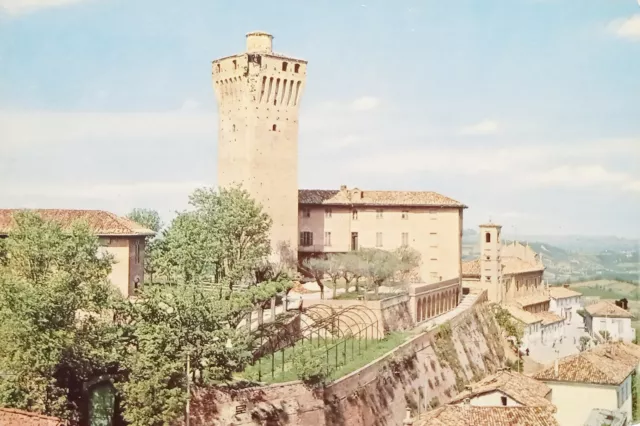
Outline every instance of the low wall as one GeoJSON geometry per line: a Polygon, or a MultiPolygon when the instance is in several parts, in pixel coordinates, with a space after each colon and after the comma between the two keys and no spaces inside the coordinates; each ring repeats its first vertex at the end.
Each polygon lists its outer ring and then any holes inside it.
{"type": "Polygon", "coordinates": [[[0,425],[5,426],[62,426],[68,424],[64,421],[57,418],[20,410],[5,408],[0,408],[0,425]]]}
{"type": "Polygon", "coordinates": [[[313,425],[322,426],[335,425],[366,426],[374,424],[382,426],[401,425],[408,404],[416,414],[447,402],[463,390],[466,383],[476,381],[504,366],[505,355],[501,339],[501,334],[489,305],[477,301],[474,305],[440,327],[419,335],[357,371],[330,384],[322,391],[309,389],[299,382],[236,390],[211,389],[194,394],[193,418],[192,425],[313,425]]]}

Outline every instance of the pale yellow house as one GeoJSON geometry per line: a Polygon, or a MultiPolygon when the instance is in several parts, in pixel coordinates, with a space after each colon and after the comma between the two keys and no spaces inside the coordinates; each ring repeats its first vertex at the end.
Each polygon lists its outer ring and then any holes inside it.
{"type": "Polygon", "coordinates": [[[391,250],[403,246],[412,247],[420,253],[422,262],[415,282],[436,283],[453,279],[460,279],[461,273],[462,230],[463,212],[466,206],[455,200],[434,192],[422,191],[371,191],[343,186],[338,190],[299,190],[299,216],[298,223],[299,235],[298,250],[300,259],[330,253],[341,253],[365,247],[391,250]]]}
{"type": "MultiPolygon", "coordinates": [[[[45,220],[56,222],[63,228],[67,228],[77,221],[84,221],[99,239],[103,252],[108,253],[113,256],[114,262],[109,278],[112,284],[116,286],[124,296],[130,296],[135,293],[135,289],[141,286],[144,280],[144,253],[146,237],[152,236],[156,233],[128,219],[109,212],[98,210],[39,209],[33,210],[45,220]]],[[[17,209],[0,209],[0,237],[6,237],[16,225],[12,217],[17,209]]]]}
{"type": "Polygon", "coordinates": [[[554,364],[535,374],[533,378],[545,382],[552,390],[552,402],[557,408],[556,418],[562,426],[582,426],[587,420],[593,408],[624,411],[630,423],[632,416],[632,398],[631,377],[637,368],[637,362],[621,351],[606,350],[606,348],[600,351],[591,350],[557,360],[554,364]]]}
{"type": "Polygon", "coordinates": [[[545,268],[541,256],[534,251],[526,244],[515,242],[504,244],[501,239],[501,225],[489,223],[480,226],[480,256],[474,260],[463,262],[462,268],[463,282],[465,286],[484,289],[488,291],[489,300],[498,303],[510,302],[520,298],[545,294],[548,306],[548,296],[543,278],[545,268]]]}
{"type": "Polygon", "coordinates": [[[522,406],[533,407],[546,407],[553,408],[551,388],[544,383],[509,369],[505,369],[486,377],[479,381],[468,386],[466,390],[457,395],[449,404],[459,405],[466,404],[473,406],[492,407],[518,407],[522,406]]]}

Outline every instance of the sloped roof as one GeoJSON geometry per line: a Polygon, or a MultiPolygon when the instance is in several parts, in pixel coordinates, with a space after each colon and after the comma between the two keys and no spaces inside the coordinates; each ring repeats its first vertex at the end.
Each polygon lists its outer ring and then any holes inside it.
{"type": "Polygon", "coordinates": [[[15,221],[13,217],[14,213],[24,211],[31,211],[36,213],[45,220],[56,222],[63,228],[68,228],[76,221],[85,221],[93,232],[99,236],[152,236],[156,233],[126,218],[118,216],[110,212],[99,210],[80,210],[58,209],[36,209],[32,210],[22,209],[0,209],[0,235],[8,235],[16,225],[15,221]]]}
{"type": "Polygon", "coordinates": [[[542,294],[535,294],[531,295],[525,296],[515,299],[513,303],[521,307],[524,307],[538,304],[550,301],[549,296],[542,294]]]}
{"type": "Polygon", "coordinates": [[[467,261],[462,263],[462,277],[480,277],[481,273],[480,260],[476,259],[477,260],[467,261]]]}
{"type": "Polygon", "coordinates": [[[485,378],[473,384],[471,390],[466,390],[456,396],[450,403],[456,403],[464,401],[467,398],[473,398],[494,391],[498,391],[508,396],[519,403],[525,406],[552,406],[552,403],[545,397],[551,392],[551,388],[544,383],[519,373],[507,370],[503,370],[485,378]]]}
{"type": "Polygon", "coordinates": [[[582,293],[573,290],[562,286],[554,286],[549,288],[549,293],[551,298],[558,299],[567,298],[571,297],[582,296],[582,293]]]}
{"type": "Polygon", "coordinates": [[[355,189],[349,189],[343,188],[339,190],[327,190],[305,189],[299,190],[298,200],[299,204],[344,205],[400,206],[418,206],[451,207],[466,208],[466,206],[455,200],[435,192],[425,191],[370,191],[355,189]]]}
{"type": "Polygon", "coordinates": [[[615,411],[603,409],[595,408],[591,410],[589,417],[583,426],[623,426],[627,424],[627,417],[625,412],[620,410],[615,411]]]}
{"type": "Polygon", "coordinates": [[[620,353],[602,353],[591,350],[569,356],[558,360],[558,375],[555,374],[555,366],[551,365],[540,371],[533,376],[536,379],[546,381],[560,381],[590,384],[611,385],[617,385],[623,382],[637,367],[637,363],[631,365],[629,355],[623,355],[620,353]]]}
{"type": "Polygon", "coordinates": [[[551,312],[547,311],[542,311],[544,312],[539,312],[534,314],[536,317],[541,319],[544,326],[564,321],[564,318],[561,317],[551,312]]]}
{"type": "Polygon", "coordinates": [[[626,318],[634,318],[631,313],[618,306],[613,303],[606,301],[603,301],[590,305],[585,308],[588,314],[594,317],[603,317],[626,318]]]}
{"type": "Polygon", "coordinates": [[[62,426],[67,424],[67,422],[61,419],[32,412],[22,410],[0,407],[0,418],[4,422],[1,424],[27,426],[62,426]]]}
{"type": "Polygon", "coordinates": [[[510,305],[506,305],[505,307],[511,315],[511,316],[520,321],[526,324],[532,324],[543,321],[537,317],[533,314],[526,311],[516,306],[510,305]]]}
{"type": "Polygon", "coordinates": [[[640,363],[640,346],[626,342],[607,342],[609,343],[600,344],[589,351],[602,356],[607,356],[615,358],[618,362],[625,363],[631,366],[638,366],[640,363]]]}
{"type": "Polygon", "coordinates": [[[430,411],[420,416],[418,420],[414,422],[414,426],[458,426],[462,425],[505,426],[559,426],[553,415],[554,411],[549,407],[487,407],[463,405],[446,405],[430,411]]]}
{"type": "Polygon", "coordinates": [[[543,265],[539,264],[540,265],[533,264],[527,261],[518,258],[508,257],[504,257],[500,260],[503,266],[503,275],[509,275],[540,271],[542,271],[545,269],[543,265]]]}

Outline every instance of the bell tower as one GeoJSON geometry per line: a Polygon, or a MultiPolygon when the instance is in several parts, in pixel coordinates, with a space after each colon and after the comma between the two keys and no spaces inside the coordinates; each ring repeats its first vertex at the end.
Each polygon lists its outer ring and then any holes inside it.
{"type": "Polygon", "coordinates": [[[497,224],[489,223],[480,225],[480,275],[480,281],[489,289],[488,294],[489,300],[498,303],[503,302],[501,250],[502,243],[500,238],[502,226],[497,224]]]}
{"type": "Polygon", "coordinates": [[[214,60],[212,64],[213,84],[218,106],[218,187],[240,185],[260,204],[273,221],[271,233],[272,256],[276,254],[281,243],[287,243],[297,257],[298,235],[298,132],[299,106],[306,80],[307,61],[275,53],[272,49],[273,36],[264,32],[253,32],[246,35],[246,52],[214,60]]]}

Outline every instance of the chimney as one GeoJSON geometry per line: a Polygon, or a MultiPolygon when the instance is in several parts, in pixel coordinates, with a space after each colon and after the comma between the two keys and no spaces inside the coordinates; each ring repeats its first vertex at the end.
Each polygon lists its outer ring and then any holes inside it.
{"type": "Polygon", "coordinates": [[[403,421],[403,425],[408,426],[412,426],[414,423],[412,418],[411,417],[411,409],[408,407],[406,407],[406,413],[405,418],[403,421]]]}

